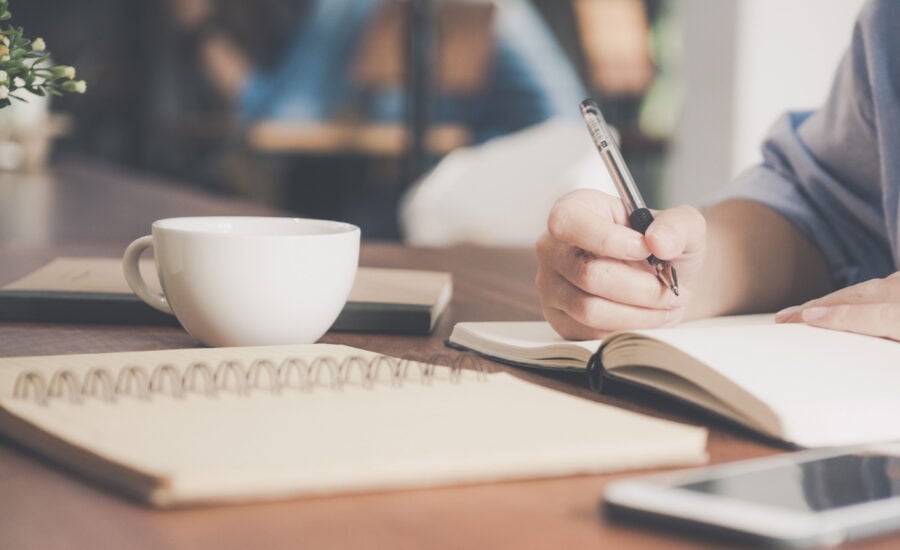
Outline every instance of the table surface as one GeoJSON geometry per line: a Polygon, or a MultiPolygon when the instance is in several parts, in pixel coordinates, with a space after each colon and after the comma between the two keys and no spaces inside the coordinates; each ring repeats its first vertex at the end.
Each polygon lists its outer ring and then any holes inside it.
{"type": "MultiPolygon", "coordinates": [[[[274,120],[260,122],[248,130],[247,140],[251,148],[259,152],[289,154],[356,154],[397,158],[408,152],[410,131],[404,125],[397,123],[364,124],[360,123],[318,123],[288,122],[274,120]]],[[[424,144],[430,154],[444,154],[469,144],[472,139],[467,129],[461,125],[443,124],[431,126],[424,137],[424,144]]]]}
{"type": "MultiPolygon", "coordinates": [[[[308,499],[246,505],[166,511],[152,510],[97,487],[0,436],[0,548],[233,548],[302,546],[320,548],[720,548],[719,542],[607,521],[597,508],[605,484],[628,473],[308,499]]],[[[59,255],[120,255],[130,241],[146,233],[155,218],[185,215],[277,215],[283,212],[193,191],[174,183],[79,160],[60,163],[43,175],[0,175],[0,286],[59,255]]],[[[465,320],[536,320],[542,317],[532,282],[536,265],[532,250],[462,246],[444,249],[410,248],[388,243],[363,243],[361,265],[445,270],[454,274],[454,299],[430,336],[397,336],[340,333],[328,334],[322,340],[397,355],[413,349],[420,352],[447,351],[443,344],[455,322],[465,320]]],[[[0,356],[101,352],[193,347],[199,344],[179,328],[91,325],[0,323],[0,356]]],[[[628,409],[710,427],[708,449],[712,464],[772,454],[782,450],[757,438],[673,404],[656,402],[640,394],[594,395],[585,385],[583,375],[548,376],[514,370],[515,375],[558,389],[628,409]]],[[[852,548],[893,548],[900,544],[900,536],[858,543],[852,548]]],[[[490,362],[491,369],[508,369],[490,362]]]]}

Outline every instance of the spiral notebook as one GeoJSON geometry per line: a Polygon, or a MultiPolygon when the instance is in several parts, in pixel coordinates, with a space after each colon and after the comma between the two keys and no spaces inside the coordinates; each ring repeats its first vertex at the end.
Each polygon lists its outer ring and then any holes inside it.
{"type": "Polygon", "coordinates": [[[476,359],[461,354],[462,362],[400,360],[344,346],[318,344],[303,346],[201,349],[0,359],[0,432],[95,482],[159,507],[373,491],[593,473],[614,470],[697,463],[705,460],[706,430],[648,417],[531,384],[504,373],[486,374],[472,367],[476,359]]]}

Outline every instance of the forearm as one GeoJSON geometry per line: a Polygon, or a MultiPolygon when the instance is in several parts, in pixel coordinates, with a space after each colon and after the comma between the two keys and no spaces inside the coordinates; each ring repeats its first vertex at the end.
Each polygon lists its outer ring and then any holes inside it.
{"type": "Polygon", "coordinates": [[[687,316],[693,318],[742,313],[771,312],[824,294],[832,290],[826,264],[819,250],[782,216],[768,207],[756,202],[747,200],[730,200],[713,206],[704,212],[707,222],[707,250],[705,262],[696,284],[687,316]]]}

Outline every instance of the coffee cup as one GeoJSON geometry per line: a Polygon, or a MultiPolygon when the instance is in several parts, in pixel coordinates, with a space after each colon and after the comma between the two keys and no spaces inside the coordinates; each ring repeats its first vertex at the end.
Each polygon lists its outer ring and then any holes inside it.
{"type": "Polygon", "coordinates": [[[208,346],[242,346],[311,343],[317,341],[335,321],[348,298],[358,267],[360,232],[358,227],[342,222],[311,219],[268,217],[187,217],[158,220],[152,224],[151,233],[132,242],[125,251],[123,265],[125,279],[135,294],[152,307],[174,315],[190,334],[208,346]],[[138,269],[140,255],[148,248],[153,248],[156,268],[163,292],[159,293],[147,286],[138,269]]]}

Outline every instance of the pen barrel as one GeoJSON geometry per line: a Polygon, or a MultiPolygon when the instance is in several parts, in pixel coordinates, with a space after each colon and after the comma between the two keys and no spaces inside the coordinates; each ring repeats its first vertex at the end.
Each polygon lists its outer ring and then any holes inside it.
{"type": "Polygon", "coordinates": [[[621,154],[617,148],[612,145],[611,141],[601,142],[599,149],[601,157],[606,165],[611,178],[621,199],[625,202],[626,208],[630,213],[644,209],[646,209],[646,205],[626,164],[621,154]]]}
{"type": "Polygon", "coordinates": [[[616,144],[597,104],[592,100],[588,99],[581,103],[581,111],[592,139],[600,155],[606,166],[614,184],[629,213],[646,207],[642,197],[619,149],[616,144]]]}
{"type": "MultiPolygon", "coordinates": [[[[651,212],[648,208],[644,207],[633,211],[629,215],[629,222],[631,227],[642,234],[645,234],[648,228],[654,220],[654,218],[651,212]]],[[[653,255],[651,255],[646,259],[650,265],[655,267],[658,264],[663,262],[653,255]]]]}

